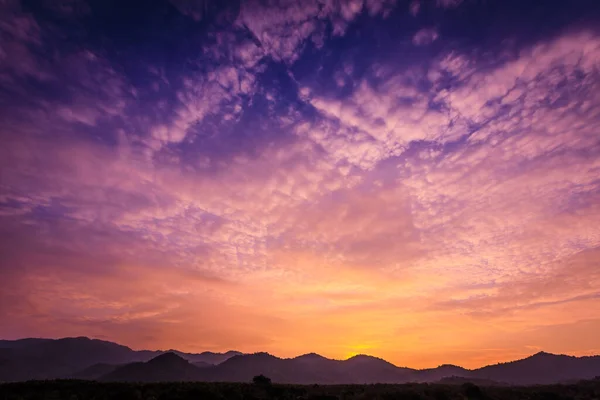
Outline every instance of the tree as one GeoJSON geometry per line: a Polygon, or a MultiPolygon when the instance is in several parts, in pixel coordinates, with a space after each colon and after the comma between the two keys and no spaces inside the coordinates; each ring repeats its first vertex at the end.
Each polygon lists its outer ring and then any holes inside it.
{"type": "Polygon", "coordinates": [[[266,385],[271,385],[271,379],[261,374],[262,375],[254,376],[253,381],[254,384],[259,385],[268,386],[266,385]]]}
{"type": "Polygon", "coordinates": [[[476,400],[483,399],[483,394],[480,388],[476,385],[472,383],[468,382],[466,383],[465,383],[461,386],[464,394],[470,400],[476,400]]]}

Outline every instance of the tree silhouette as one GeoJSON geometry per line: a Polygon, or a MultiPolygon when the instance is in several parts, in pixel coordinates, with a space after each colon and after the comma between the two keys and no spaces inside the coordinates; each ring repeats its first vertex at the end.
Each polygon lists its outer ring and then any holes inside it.
{"type": "Polygon", "coordinates": [[[253,383],[257,385],[263,385],[261,386],[271,385],[271,379],[262,374],[261,375],[255,376],[253,378],[253,383]]]}
{"type": "Polygon", "coordinates": [[[461,386],[464,394],[470,400],[476,400],[483,399],[483,394],[480,388],[476,385],[472,383],[468,382],[466,383],[465,383],[461,386]]]}

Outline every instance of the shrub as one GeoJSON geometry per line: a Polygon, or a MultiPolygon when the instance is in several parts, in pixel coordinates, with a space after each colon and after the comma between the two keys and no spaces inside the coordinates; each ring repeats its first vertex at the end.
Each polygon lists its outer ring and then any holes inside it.
{"type": "Polygon", "coordinates": [[[271,385],[271,379],[261,374],[262,375],[255,376],[253,379],[253,383],[257,385],[263,385],[263,386],[267,385],[271,385]]]}

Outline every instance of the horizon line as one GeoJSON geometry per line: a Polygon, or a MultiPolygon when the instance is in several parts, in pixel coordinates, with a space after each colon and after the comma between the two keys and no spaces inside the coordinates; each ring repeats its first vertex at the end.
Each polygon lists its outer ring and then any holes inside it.
{"type": "Polygon", "coordinates": [[[291,360],[310,355],[315,355],[331,361],[347,361],[360,356],[374,358],[385,361],[397,368],[406,368],[416,370],[425,370],[439,368],[445,366],[449,366],[461,368],[470,371],[472,371],[490,366],[510,363],[522,360],[538,355],[545,354],[553,356],[560,356],[576,358],[595,357],[600,357],[600,354],[587,355],[579,356],[571,354],[559,353],[554,353],[541,350],[523,357],[506,361],[498,361],[494,363],[485,364],[478,367],[470,368],[464,367],[460,365],[449,363],[442,363],[432,367],[416,368],[403,365],[398,365],[382,357],[363,353],[357,354],[344,359],[327,357],[315,352],[304,353],[291,357],[282,357],[265,351],[247,352],[231,349],[219,352],[219,351],[206,350],[198,352],[186,352],[175,348],[165,349],[150,349],[144,348],[136,349],[118,342],[95,337],[85,336],[65,336],[63,337],[25,337],[14,339],[4,339],[0,338],[0,341],[40,340],[50,340],[54,341],[68,339],[86,339],[92,341],[98,341],[110,343],[125,347],[137,352],[143,351],[169,353],[170,352],[178,352],[193,355],[197,355],[205,353],[222,354],[226,354],[231,352],[240,353],[230,357],[264,354],[283,360],[291,360]]]}

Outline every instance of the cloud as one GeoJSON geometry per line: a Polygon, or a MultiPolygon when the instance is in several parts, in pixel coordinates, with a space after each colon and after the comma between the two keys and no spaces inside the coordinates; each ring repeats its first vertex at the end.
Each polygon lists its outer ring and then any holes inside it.
{"type": "Polygon", "coordinates": [[[349,24],[353,22],[364,9],[372,16],[381,15],[386,16],[395,2],[384,0],[353,0],[340,2],[325,0],[313,0],[299,4],[293,1],[281,0],[274,6],[266,7],[257,2],[244,2],[237,23],[248,28],[260,43],[261,47],[275,60],[292,63],[298,59],[308,39],[317,47],[322,47],[327,26],[331,26],[333,36],[343,36],[349,24]]]}
{"type": "Polygon", "coordinates": [[[428,45],[435,41],[439,35],[436,29],[432,28],[423,28],[415,33],[413,37],[413,43],[418,46],[428,45]]]}
{"type": "MultiPolygon", "coordinates": [[[[384,159],[402,154],[413,141],[425,140],[434,141],[447,136],[449,122],[447,116],[438,110],[430,108],[428,96],[420,91],[410,79],[405,76],[397,76],[383,81],[380,85],[371,85],[366,79],[357,84],[352,96],[343,100],[332,100],[314,95],[309,102],[326,117],[332,118],[350,129],[367,136],[368,140],[363,140],[377,153],[371,161],[371,166],[384,159]]],[[[375,69],[372,75],[385,74],[381,69],[375,69]]],[[[323,135],[318,141],[329,141],[333,139],[323,135]]]]}
{"type": "Polygon", "coordinates": [[[236,17],[235,12],[235,7],[229,4],[219,4],[205,0],[195,0],[191,1],[177,0],[169,0],[171,4],[176,7],[178,11],[187,16],[188,16],[196,21],[209,21],[214,18],[220,22],[224,20],[229,22],[236,17]]]}
{"type": "MultiPolygon", "coordinates": [[[[516,47],[508,40],[489,53],[476,41],[462,40],[445,19],[416,24],[431,5],[413,1],[411,24],[397,27],[391,18],[401,12],[393,2],[283,2],[271,7],[245,2],[234,22],[230,10],[183,8],[174,12],[186,37],[176,36],[179,28],[161,27],[160,36],[172,51],[172,58],[154,56],[136,41],[130,57],[110,53],[93,42],[63,48],[60,29],[51,30],[45,17],[11,4],[0,24],[3,33],[2,52],[16,55],[0,67],[3,83],[0,164],[1,273],[10,284],[0,295],[3,336],[56,336],[83,334],[106,337],[139,347],[179,347],[190,350],[267,350],[286,357],[313,350],[337,358],[359,349],[416,367],[449,361],[472,366],[525,355],[535,346],[583,354],[596,344],[582,332],[594,325],[597,302],[598,194],[598,37],[593,31],[572,28],[516,47]],[[585,339],[585,346],[569,346],[549,333],[553,328],[585,339]],[[48,47],[57,49],[54,58],[39,52],[48,47]]],[[[437,2],[432,7],[453,8],[458,2],[437,2]]],[[[109,40],[110,34],[98,27],[97,36],[109,40]]]]}
{"type": "MultiPolygon", "coordinates": [[[[430,2],[436,7],[446,9],[450,9],[455,8],[459,6],[463,3],[463,0],[437,0],[434,2],[430,2]]],[[[409,11],[412,16],[417,16],[421,10],[421,9],[430,4],[426,1],[422,0],[412,0],[409,5],[409,11]]]]}
{"type": "MultiPolygon", "coordinates": [[[[591,249],[562,258],[547,266],[539,273],[531,272],[517,281],[513,280],[496,284],[493,292],[487,294],[452,300],[441,303],[437,306],[446,307],[471,313],[475,316],[481,315],[491,317],[530,312],[535,309],[547,307],[552,308],[573,302],[584,302],[598,300],[599,294],[595,289],[596,282],[599,278],[598,273],[593,269],[598,257],[598,249],[591,249]]],[[[565,316],[555,313],[555,319],[565,316]]],[[[582,309],[579,313],[586,315],[586,310],[582,309]]]]}
{"type": "Polygon", "coordinates": [[[464,1],[462,0],[437,0],[436,2],[437,6],[445,8],[453,8],[458,6],[464,1]]]}
{"type": "Polygon", "coordinates": [[[254,76],[242,69],[238,69],[232,66],[224,66],[204,76],[192,76],[184,80],[183,87],[177,94],[180,106],[175,110],[175,116],[169,124],[162,124],[152,129],[152,138],[157,140],[158,144],[181,143],[190,132],[190,128],[199,123],[207,116],[220,111],[222,103],[234,101],[234,104],[230,104],[233,112],[225,118],[234,118],[240,111],[240,96],[251,95],[255,84],[254,76]]]}
{"type": "Polygon", "coordinates": [[[29,14],[23,11],[18,2],[4,2],[0,5],[0,9],[4,15],[10,15],[12,18],[3,18],[0,24],[0,31],[3,35],[3,42],[0,48],[0,80],[5,85],[10,85],[17,79],[23,76],[32,76],[43,81],[49,77],[42,71],[37,58],[32,50],[40,47],[41,43],[40,28],[35,19],[29,14]]]}

